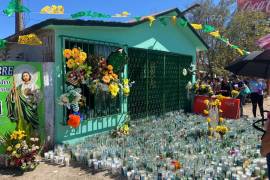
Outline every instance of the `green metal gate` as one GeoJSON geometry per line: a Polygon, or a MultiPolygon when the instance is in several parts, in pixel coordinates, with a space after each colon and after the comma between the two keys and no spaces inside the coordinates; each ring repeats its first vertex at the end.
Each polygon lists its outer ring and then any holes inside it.
{"type": "Polygon", "coordinates": [[[186,97],[186,91],[185,87],[188,81],[191,81],[191,75],[183,76],[182,73],[183,68],[189,68],[193,57],[159,51],[148,50],[142,49],[131,48],[128,50],[129,60],[128,66],[129,78],[133,81],[135,81],[135,84],[132,89],[128,101],[128,110],[130,115],[132,119],[142,118],[148,116],[157,115],[161,115],[167,112],[183,109],[188,110],[190,105],[186,97]]]}

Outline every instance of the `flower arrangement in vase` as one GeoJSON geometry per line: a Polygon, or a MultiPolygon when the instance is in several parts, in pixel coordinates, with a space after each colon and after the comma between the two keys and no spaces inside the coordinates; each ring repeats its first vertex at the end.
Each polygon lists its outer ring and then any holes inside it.
{"type": "Polygon", "coordinates": [[[208,126],[208,134],[210,139],[216,136],[216,133],[218,133],[222,140],[224,136],[229,130],[229,129],[224,123],[224,119],[222,116],[223,110],[219,107],[221,107],[221,100],[226,97],[219,95],[215,98],[217,99],[210,98],[205,100],[204,102],[206,106],[206,109],[204,110],[204,114],[207,116],[206,119],[208,126]],[[215,127],[213,124],[215,124],[212,122],[217,122],[215,127]]]}
{"type": "MultiPolygon", "coordinates": [[[[120,79],[118,74],[115,73],[114,70],[115,67],[112,65],[107,63],[107,60],[101,57],[94,57],[94,55],[90,61],[93,62],[97,62],[97,66],[94,68],[94,72],[92,77],[92,81],[89,85],[90,90],[94,93],[99,93],[101,92],[110,93],[112,98],[114,98],[122,91],[125,96],[128,96],[130,92],[130,88],[132,84],[128,82],[130,81],[126,78],[120,79]]],[[[116,68],[116,71],[119,72],[119,68],[116,68]]]]}
{"type": "Polygon", "coordinates": [[[210,85],[205,84],[198,81],[199,82],[197,82],[193,84],[190,81],[186,86],[186,88],[189,93],[190,91],[197,95],[205,95],[210,96],[214,95],[213,91],[210,85]]]}
{"type": "Polygon", "coordinates": [[[17,168],[19,168],[24,171],[33,170],[38,164],[36,157],[39,152],[40,148],[38,144],[39,144],[39,138],[29,137],[28,138],[24,131],[19,130],[17,131],[13,131],[11,134],[7,135],[4,145],[6,149],[6,154],[8,155],[9,165],[9,166],[17,168]]]}

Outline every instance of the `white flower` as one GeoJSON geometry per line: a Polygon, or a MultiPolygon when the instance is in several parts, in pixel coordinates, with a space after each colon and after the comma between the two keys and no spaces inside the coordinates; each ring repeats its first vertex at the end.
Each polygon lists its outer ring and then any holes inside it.
{"type": "Polygon", "coordinates": [[[34,142],[35,140],[35,138],[29,138],[31,139],[29,140],[34,142]]]}
{"type": "Polygon", "coordinates": [[[39,148],[39,146],[34,147],[38,150],[39,148]]]}
{"type": "Polygon", "coordinates": [[[184,67],[182,74],[183,72],[183,76],[186,76],[188,72],[187,71],[184,67]]]}

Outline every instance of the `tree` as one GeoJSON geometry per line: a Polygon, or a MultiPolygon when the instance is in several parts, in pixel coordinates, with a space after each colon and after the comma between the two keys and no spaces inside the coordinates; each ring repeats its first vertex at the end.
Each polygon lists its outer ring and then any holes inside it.
{"type": "MultiPolygon", "coordinates": [[[[227,26],[224,29],[223,35],[229,39],[231,44],[234,44],[247,51],[251,51],[260,50],[260,48],[256,45],[256,41],[260,38],[270,33],[269,22],[266,14],[261,12],[247,11],[237,11],[234,15],[227,26]]],[[[237,58],[241,55],[235,50],[223,44],[219,44],[219,47],[217,47],[217,51],[213,65],[214,72],[219,74],[229,73],[224,70],[224,67],[237,58]]]]}
{"type": "MultiPolygon", "coordinates": [[[[231,13],[231,6],[236,2],[225,0],[221,0],[217,3],[216,3],[212,0],[199,0],[196,2],[201,5],[200,7],[190,12],[192,13],[188,15],[188,17],[189,21],[193,23],[206,24],[210,25],[215,26],[217,30],[222,31],[224,31],[224,27],[226,23],[230,19],[231,13]]],[[[205,63],[203,67],[198,67],[199,69],[203,69],[208,71],[212,77],[214,73],[216,73],[215,69],[214,69],[216,61],[216,55],[218,50],[217,48],[220,44],[219,40],[216,39],[210,35],[206,33],[202,32],[198,32],[200,35],[209,46],[209,50],[205,53],[205,63]]]]}
{"type": "MultiPolygon", "coordinates": [[[[189,13],[188,19],[193,23],[208,24],[216,27],[219,31],[222,37],[228,38],[230,43],[236,45],[241,49],[248,51],[252,51],[261,49],[256,45],[256,41],[263,36],[270,33],[269,22],[266,14],[262,12],[246,11],[238,11],[232,7],[236,5],[234,0],[229,1],[225,0],[220,0],[217,4],[212,0],[199,0],[200,8],[194,9],[190,15],[189,13]]],[[[221,41],[204,32],[198,32],[204,40],[209,46],[209,50],[205,54],[205,66],[201,68],[205,68],[211,75],[215,74],[220,75],[228,74],[229,72],[225,71],[224,67],[237,58],[241,56],[235,49],[233,49],[221,41]]]]}

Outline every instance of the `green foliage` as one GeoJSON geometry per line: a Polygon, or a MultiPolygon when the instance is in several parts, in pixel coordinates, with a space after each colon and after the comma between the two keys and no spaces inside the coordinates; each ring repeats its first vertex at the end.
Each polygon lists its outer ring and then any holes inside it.
{"type": "MultiPolygon", "coordinates": [[[[228,1],[224,0],[220,0],[219,3],[214,3],[214,0],[199,0],[198,3],[201,4],[200,8],[193,10],[192,15],[189,15],[190,22],[212,25],[219,31],[222,37],[227,38],[231,44],[235,45],[244,50],[249,51],[259,50],[259,47],[256,46],[256,41],[270,32],[269,22],[265,13],[259,12],[250,11],[232,12],[232,6],[236,4],[234,0],[228,1]]],[[[198,32],[204,40],[210,47],[208,51],[204,54],[204,61],[203,65],[198,67],[199,70],[204,70],[208,71],[211,75],[215,74],[220,75],[225,75],[229,73],[228,71],[224,70],[224,67],[234,60],[241,56],[238,51],[230,47],[223,41],[219,40],[204,32],[198,32]]]]}

